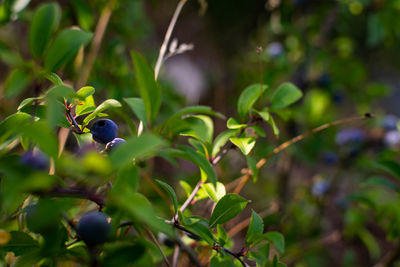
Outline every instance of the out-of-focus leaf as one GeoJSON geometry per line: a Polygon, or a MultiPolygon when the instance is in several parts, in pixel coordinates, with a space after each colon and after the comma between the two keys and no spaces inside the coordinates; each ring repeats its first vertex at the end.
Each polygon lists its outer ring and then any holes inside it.
{"type": "Polygon", "coordinates": [[[173,203],[175,214],[178,210],[178,202],[177,197],[173,188],[166,183],[160,180],[156,179],[156,183],[165,191],[172,201],[173,203]]]}
{"type": "Polygon", "coordinates": [[[159,137],[153,134],[149,133],[145,133],[141,135],[133,137],[127,140],[126,143],[122,144],[117,147],[111,152],[110,159],[112,163],[115,167],[119,167],[124,165],[130,162],[134,159],[138,160],[149,156],[156,153],[161,147],[165,146],[165,142],[159,137]]]}
{"type": "Polygon", "coordinates": [[[223,257],[222,255],[216,255],[211,258],[210,265],[208,266],[213,267],[233,267],[237,266],[233,261],[233,260],[231,257],[227,256],[223,257]]]}
{"type": "Polygon", "coordinates": [[[112,108],[117,108],[121,107],[121,106],[120,102],[114,99],[107,99],[101,104],[89,115],[85,118],[83,122],[83,126],[85,126],[93,119],[97,117],[101,113],[107,109],[112,108]]]}
{"type": "Polygon", "coordinates": [[[39,6],[35,12],[31,24],[29,34],[29,44],[30,50],[32,54],[35,58],[41,58],[50,40],[51,36],[55,31],[58,26],[60,20],[61,14],[61,9],[57,3],[46,3],[39,6]]]}
{"type": "Polygon", "coordinates": [[[105,247],[104,251],[103,262],[103,266],[130,266],[138,260],[139,260],[146,250],[142,244],[138,243],[133,244],[129,243],[118,243],[111,246],[105,247]]]}
{"type": "Polygon", "coordinates": [[[18,256],[22,255],[34,249],[39,247],[38,242],[31,237],[31,236],[24,232],[20,231],[10,231],[11,237],[10,241],[6,244],[2,246],[0,246],[0,250],[1,250],[9,252],[9,251],[14,252],[15,255],[18,256]]]}
{"type": "Polygon", "coordinates": [[[17,109],[19,111],[26,106],[38,100],[40,100],[43,98],[41,97],[30,97],[32,98],[27,98],[23,100],[20,104],[17,109]]]}
{"type": "Polygon", "coordinates": [[[83,1],[81,0],[72,0],[72,3],[74,7],[75,8],[79,26],[86,30],[90,31],[92,28],[94,24],[94,18],[92,9],[83,1]]]}
{"type": "Polygon", "coordinates": [[[244,155],[248,155],[253,148],[256,142],[254,138],[246,137],[241,137],[239,138],[233,137],[229,139],[232,143],[238,147],[244,155]]]}
{"type": "Polygon", "coordinates": [[[241,129],[247,127],[247,124],[241,124],[237,122],[234,118],[229,118],[227,122],[227,128],[230,129],[241,129]]]}
{"type": "Polygon", "coordinates": [[[379,186],[387,188],[395,191],[399,191],[398,187],[395,183],[384,177],[376,176],[372,177],[371,177],[364,181],[362,183],[363,186],[379,186]]]}
{"type": "Polygon", "coordinates": [[[277,249],[280,253],[284,253],[285,249],[285,243],[284,238],[282,234],[278,232],[269,232],[265,234],[264,233],[264,237],[272,243],[277,249]]]}
{"type": "Polygon", "coordinates": [[[189,161],[195,164],[204,171],[210,181],[215,185],[217,181],[217,179],[215,171],[211,164],[204,155],[198,153],[192,149],[186,146],[179,146],[180,151],[176,149],[172,150],[169,150],[169,153],[173,156],[181,158],[189,161]]]}
{"type": "Polygon", "coordinates": [[[13,114],[8,117],[0,123],[0,143],[2,143],[12,135],[16,135],[15,138],[19,136],[19,129],[25,127],[25,125],[29,124],[31,120],[31,116],[29,114],[21,112],[20,112],[13,114]]]}
{"type": "Polygon", "coordinates": [[[146,128],[147,126],[147,119],[146,115],[145,106],[142,98],[124,98],[124,100],[128,105],[137,117],[139,120],[143,122],[143,127],[146,128]]]}
{"type": "Polygon", "coordinates": [[[253,209],[250,222],[246,236],[246,246],[250,246],[250,245],[253,240],[253,238],[255,235],[262,234],[264,229],[264,224],[262,219],[253,209]]]}
{"type": "Polygon", "coordinates": [[[238,112],[240,117],[243,118],[246,116],[255,103],[262,95],[267,88],[267,85],[254,84],[249,86],[248,86],[241,94],[238,101],[238,112]]]}
{"type": "Polygon", "coordinates": [[[139,90],[144,103],[146,114],[147,120],[149,123],[153,122],[156,117],[158,113],[159,108],[161,104],[161,99],[162,93],[160,88],[155,80],[154,72],[147,62],[143,56],[136,52],[132,50],[131,55],[132,59],[135,70],[135,75],[139,90]]]}
{"type": "Polygon", "coordinates": [[[187,196],[188,197],[189,197],[192,191],[192,187],[185,181],[181,180],[179,182],[181,186],[184,190],[187,196]]]}
{"type": "Polygon", "coordinates": [[[272,104],[271,108],[272,110],[276,110],[284,108],[292,104],[301,98],[303,94],[301,90],[299,89],[294,85],[290,83],[283,83],[275,92],[272,97],[272,104]]]}
{"type": "Polygon", "coordinates": [[[63,81],[62,80],[57,74],[53,72],[49,72],[44,75],[46,79],[47,79],[53,83],[55,85],[64,85],[63,81]]]}
{"type": "Polygon", "coordinates": [[[186,107],[174,113],[168,120],[179,118],[184,115],[191,114],[202,114],[214,116],[224,119],[225,117],[223,114],[213,111],[210,107],[206,106],[189,106],[191,107],[186,107]]]}
{"type": "Polygon", "coordinates": [[[228,241],[229,238],[227,233],[223,227],[222,225],[218,224],[217,227],[217,241],[220,246],[224,246],[228,241]]]}
{"type": "Polygon", "coordinates": [[[365,229],[362,229],[358,231],[358,235],[367,248],[371,257],[375,259],[376,259],[379,257],[380,253],[380,246],[376,239],[375,238],[369,231],[365,229]]]}
{"type": "Polygon", "coordinates": [[[54,132],[50,129],[47,123],[41,121],[39,122],[33,122],[26,125],[20,129],[20,133],[25,137],[30,139],[33,143],[37,144],[40,149],[51,157],[56,158],[58,153],[58,141],[56,137],[54,132]]]}
{"type": "Polygon", "coordinates": [[[36,249],[33,249],[27,253],[20,256],[19,256],[13,264],[12,267],[18,267],[33,266],[42,259],[42,257],[41,252],[39,248],[34,248],[36,249]]]}
{"type": "Polygon", "coordinates": [[[400,164],[394,161],[388,160],[382,160],[372,164],[375,166],[380,169],[390,173],[396,177],[396,178],[400,179],[400,164]]]}
{"type": "Polygon", "coordinates": [[[210,219],[209,224],[209,228],[213,228],[218,224],[222,224],[232,219],[240,213],[247,205],[248,201],[242,197],[236,194],[227,194],[219,200],[216,205],[210,219]]]}
{"type": "Polygon", "coordinates": [[[20,69],[16,69],[12,70],[6,79],[5,83],[4,84],[4,90],[7,97],[14,97],[18,95],[30,84],[33,79],[30,73],[29,73],[24,70],[20,69]]]}
{"type": "Polygon", "coordinates": [[[111,205],[113,205],[126,212],[131,219],[135,221],[140,222],[151,228],[151,229],[161,231],[169,236],[173,236],[172,226],[166,224],[164,220],[156,216],[156,214],[153,209],[150,202],[148,201],[146,197],[127,188],[126,189],[115,194],[110,195],[110,201],[111,205]]]}
{"type": "Polygon", "coordinates": [[[49,71],[56,71],[72,59],[77,53],[79,49],[82,45],[86,45],[92,38],[93,34],[88,32],[77,29],[66,29],[59,34],[51,45],[47,52],[45,59],[45,68],[49,71]]]}
{"type": "Polygon", "coordinates": [[[139,184],[139,174],[136,166],[132,164],[133,165],[127,165],[119,169],[117,176],[117,178],[113,185],[113,187],[110,193],[111,194],[118,194],[119,191],[125,190],[126,187],[132,189],[130,190],[136,191],[139,184]]]}

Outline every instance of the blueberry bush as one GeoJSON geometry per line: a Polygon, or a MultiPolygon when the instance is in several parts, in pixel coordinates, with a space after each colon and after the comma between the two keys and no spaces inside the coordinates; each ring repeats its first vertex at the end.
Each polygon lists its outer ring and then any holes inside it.
{"type": "MultiPolygon", "coordinates": [[[[187,0],[158,2],[113,0],[107,1],[40,1],[4,0],[0,6],[0,55],[2,74],[0,141],[0,266],[287,266],[388,266],[400,259],[400,205],[399,191],[400,165],[397,160],[400,141],[397,116],[387,114],[376,101],[386,95],[390,86],[374,76],[378,72],[369,67],[365,54],[379,56],[378,48],[388,55],[398,42],[399,34],[396,19],[400,9],[399,1],[253,1],[191,1],[187,0]],[[181,66],[174,81],[186,81],[183,95],[176,90],[179,84],[168,78],[170,62],[197,53],[196,43],[185,43],[173,37],[183,15],[185,23],[200,10],[199,20],[208,20],[213,28],[231,30],[213,34],[224,46],[219,52],[231,58],[226,66],[223,60],[215,59],[217,67],[210,72],[210,80],[217,80],[210,98],[199,104],[188,90],[197,82],[190,65],[181,66]],[[152,39],[157,23],[162,25],[164,39],[156,42],[152,39]],[[169,13],[166,21],[159,12],[167,8],[169,13]],[[249,22],[249,16],[259,20],[257,27],[249,22]],[[227,78],[224,86],[232,86],[232,90],[218,88],[227,78]]],[[[186,41],[191,35],[189,27],[177,34],[186,41]]]]}

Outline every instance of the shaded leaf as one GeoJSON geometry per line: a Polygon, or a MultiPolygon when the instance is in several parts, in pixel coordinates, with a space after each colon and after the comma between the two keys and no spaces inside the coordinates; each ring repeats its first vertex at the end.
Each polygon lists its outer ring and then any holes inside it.
{"type": "Polygon", "coordinates": [[[264,229],[264,224],[262,219],[253,209],[250,222],[246,236],[246,246],[250,246],[250,245],[253,240],[254,236],[259,235],[257,234],[262,234],[264,229]]]}
{"type": "Polygon", "coordinates": [[[174,208],[175,214],[178,210],[178,202],[176,194],[172,187],[170,186],[166,183],[160,180],[156,179],[156,183],[165,191],[172,201],[174,208]]]}
{"type": "Polygon", "coordinates": [[[221,149],[228,141],[231,137],[236,136],[239,132],[239,130],[229,130],[225,131],[220,134],[215,138],[212,150],[212,156],[214,157],[219,153],[221,149]]]}
{"type": "Polygon", "coordinates": [[[284,253],[285,249],[285,243],[284,238],[282,234],[278,232],[269,232],[265,234],[264,233],[264,237],[272,243],[277,249],[280,253],[284,253]]]}
{"type": "Polygon", "coordinates": [[[117,108],[121,107],[121,106],[120,102],[114,99],[107,99],[94,110],[90,115],[85,118],[83,122],[83,126],[86,126],[90,121],[98,116],[104,111],[107,109],[112,108],[117,108]]]}
{"type": "Polygon", "coordinates": [[[238,101],[238,112],[240,117],[243,118],[246,116],[255,103],[262,95],[267,88],[267,85],[254,84],[249,86],[248,86],[241,94],[238,101]]]}
{"type": "Polygon", "coordinates": [[[14,252],[15,255],[18,256],[22,255],[34,249],[39,247],[38,242],[31,237],[31,236],[24,232],[18,231],[10,231],[11,237],[10,241],[6,244],[2,246],[0,246],[0,250],[6,251],[9,252],[9,251],[14,252]]]}
{"type": "Polygon", "coordinates": [[[145,108],[144,103],[142,98],[124,98],[124,100],[128,105],[140,121],[144,122],[143,123],[144,128],[148,127],[147,126],[147,120],[145,108]]]}
{"type": "Polygon", "coordinates": [[[271,109],[276,110],[284,108],[292,104],[301,98],[303,94],[301,90],[291,83],[283,83],[275,92],[272,97],[272,104],[271,109]]]}
{"type": "Polygon", "coordinates": [[[227,194],[219,200],[216,205],[211,216],[209,223],[209,228],[213,228],[218,224],[223,224],[230,220],[239,214],[247,205],[248,201],[242,197],[236,194],[227,194]]]}
{"type": "Polygon", "coordinates": [[[30,73],[29,73],[24,70],[20,69],[16,69],[12,70],[6,79],[4,85],[4,90],[7,97],[14,97],[18,95],[23,92],[26,87],[32,82],[33,78],[30,73]]]}

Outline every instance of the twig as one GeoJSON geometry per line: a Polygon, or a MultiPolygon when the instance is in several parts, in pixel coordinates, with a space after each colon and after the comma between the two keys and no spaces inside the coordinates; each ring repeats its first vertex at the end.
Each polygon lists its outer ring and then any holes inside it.
{"type": "Polygon", "coordinates": [[[179,245],[175,245],[173,256],[173,261],[172,266],[174,267],[178,267],[178,262],[180,254],[180,249],[179,245]]]}
{"type": "Polygon", "coordinates": [[[167,46],[171,37],[172,32],[175,26],[176,22],[183,7],[187,0],[180,0],[172,17],[169,25],[165,35],[164,40],[160,49],[155,68],[155,79],[157,80],[159,73],[161,67],[164,59],[165,53],[167,50],[167,46]]]}
{"type": "Polygon", "coordinates": [[[168,260],[161,247],[159,243],[151,231],[147,228],[145,228],[146,232],[150,238],[154,243],[157,247],[161,253],[164,261],[168,267],[171,267],[171,265],[168,260]]]}
{"type": "Polygon", "coordinates": [[[57,186],[47,192],[37,192],[37,194],[55,197],[72,197],[86,199],[91,201],[95,203],[101,208],[104,206],[106,201],[104,196],[93,192],[91,192],[84,188],[69,188],[59,187],[57,186]]]}
{"type": "Polygon", "coordinates": [[[86,62],[82,66],[81,72],[76,84],[77,88],[80,88],[86,84],[88,80],[91,71],[95,60],[98,54],[104,34],[110,19],[115,1],[109,1],[107,5],[102,12],[99,19],[96,27],[92,44],[88,54],[86,62]]]}
{"type": "MultiPolygon", "coordinates": [[[[326,129],[331,127],[340,125],[352,122],[357,121],[368,119],[373,117],[373,114],[367,113],[362,116],[353,117],[345,119],[338,120],[333,122],[327,123],[313,129],[308,132],[299,135],[283,143],[274,149],[262,159],[258,161],[256,165],[257,169],[259,169],[273,156],[279,153],[287,148],[292,145],[302,140],[307,137],[326,129]]],[[[247,169],[242,169],[242,173],[247,173],[240,178],[239,177],[240,181],[236,188],[235,187],[234,193],[238,194],[246,183],[250,178],[251,170],[247,169]]]]}
{"type": "MultiPolygon", "coordinates": [[[[229,237],[233,237],[234,236],[238,233],[244,229],[250,224],[251,218],[248,218],[237,224],[231,229],[227,233],[229,237]]],[[[263,218],[269,215],[278,211],[279,210],[279,206],[278,203],[274,202],[273,202],[270,207],[266,210],[263,211],[258,214],[261,218],[263,218]]]]}
{"type": "Polygon", "coordinates": [[[181,207],[180,210],[180,212],[183,212],[191,202],[192,202],[198,191],[201,187],[203,185],[203,181],[200,180],[195,187],[190,195],[181,207]]]}
{"type": "Polygon", "coordinates": [[[242,260],[241,257],[243,255],[238,254],[240,253],[235,253],[228,249],[224,247],[220,247],[221,249],[237,259],[242,265],[242,266],[247,267],[249,267],[249,265],[242,260]]]}

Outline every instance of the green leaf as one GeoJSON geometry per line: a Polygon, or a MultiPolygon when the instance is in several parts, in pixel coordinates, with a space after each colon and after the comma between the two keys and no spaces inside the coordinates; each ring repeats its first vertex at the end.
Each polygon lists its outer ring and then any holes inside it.
{"type": "Polygon", "coordinates": [[[264,111],[256,111],[263,119],[265,121],[271,126],[276,137],[277,136],[279,135],[279,130],[271,114],[267,111],[263,110],[264,111]]]}
{"type": "Polygon", "coordinates": [[[373,176],[362,182],[362,185],[365,186],[379,186],[387,188],[395,191],[399,191],[398,186],[393,182],[388,179],[389,178],[377,176],[373,176]]]}
{"type": "Polygon", "coordinates": [[[31,236],[26,233],[19,231],[10,231],[11,237],[10,241],[6,244],[2,246],[0,246],[0,251],[4,251],[9,252],[9,251],[14,252],[15,256],[19,256],[24,254],[34,249],[39,247],[38,242],[31,237],[31,236]]]}
{"type": "Polygon", "coordinates": [[[211,258],[211,259],[209,267],[233,267],[238,266],[232,261],[234,260],[230,257],[228,256],[216,255],[211,258]]]}
{"type": "Polygon", "coordinates": [[[119,194],[114,194],[110,195],[110,204],[116,206],[120,209],[126,212],[129,217],[134,221],[140,222],[154,230],[163,232],[169,236],[173,236],[172,226],[166,224],[164,220],[158,217],[154,211],[152,206],[146,197],[139,193],[134,192],[128,188],[124,188],[126,189],[117,193],[119,194]]]}
{"type": "Polygon", "coordinates": [[[85,100],[88,97],[94,94],[95,92],[95,88],[91,86],[87,86],[80,88],[76,93],[79,98],[81,98],[81,100],[85,100]]]}
{"type": "Polygon", "coordinates": [[[189,197],[192,191],[192,187],[185,181],[184,180],[180,180],[179,183],[185,192],[187,197],[189,197]]]}
{"type": "MultiPolygon", "coordinates": [[[[42,259],[42,257],[41,250],[37,248],[30,250],[29,252],[18,257],[14,263],[13,262],[12,267],[17,267],[36,266],[34,265],[42,259]]],[[[1,246],[0,249],[1,251],[1,246]]]]}
{"type": "Polygon", "coordinates": [[[120,102],[114,99],[107,99],[94,110],[90,115],[85,118],[83,122],[83,126],[86,126],[90,121],[96,117],[101,113],[107,109],[112,108],[117,108],[121,107],[121,106],[120,102]]]}
{"type": "Polygon", "coordinates": [[[271,108],[272,110],[276,110],[284,108],[292,104],[301,98],[303,94],[301,90],[291,83],[283,83],[275,92],[272,97],[272,104],[271,108]]]}
{"type": "Polygon", "coordinates": [[[214,202],[218,202],[226,193],[226,190],[224,184],[217,182],[217,186],[216,187],[211,183],[209,183],[203,184],[202,188],[204,188],[204,189],[207,194],[214,202]]]}
{"type": "Polygon", "coordinates": [[[27,98],[23,100],[20,104],[17,109],[19,111],[26,106],[29,105],[34,102],[38,100],[40,100],[43,98],[41,97],[30,97],[32,98],[27,98]]]}
{"type": "Polygon", "coordinates": [[[198,153],[189,147],[185,146],[179,146],[180,151],[175,149],[167,151],[173,156],[178,157],[189,161],[197,165],[200,169],[204,171],[210,181],[215,185],[217,181],[217,179],[215,171],[212,165],[211,164],[204,155],[198,153]]]}
{"type": "Polygon", "coordinates": [[[145,107],[144,103],[142,98],[124,98],[124,100],[128,105],[140,121],[144,122],[143,123],[144,128],[148,127],[147,126],[147,121],[145,107]]]}
{"type": "Polygon", "coordinates": [[[229,139],[232,143],[238,147],[244,155],[248,155],[253,148],[256,142],[254,138],[246,137],[241,137],[239,138],[233,137],[229,139]]]}
{"type": "Polygon", "coordinates": [[[173,202],[175,214],[177,213],[178,209],[178,202],[177,197],[172,187],[170,186],[166,183],[160,180],[156,179],[156,183],[166,192],[172,201],[173,202]]]}
{"type": "Polygon", "coordinates": [[[44,76],[44,77],[55,85],[64,85],[63,81],[62,80],[56,73],[50,72],[51,73],[46,73],[44,76]]]}
{"type": "Polygon", "coordinates": [[[76,109],[75,111],[77,116],[79,116],[87,114],[95,111],[96,107],[95,104],[94,99],[95,98],[91,95],[87,97],[86,98],[85,100],[80,102],[76,105],[76,109]]]}
{"type": "Polygon", "coordinates": [[[253,180],[254,183],[257,182],[258,178],[258,174],[259,170],[256,165],[257,165],[257,163],[255,159],[247,155],[246,156],[247,164],[251,171],[252,172],[253,180]]]}
{"type": "Polygon", "coordinates": [[[87,44],[92,38],[93,34],[88,32],[77,29],[66,29],[59,34],[49,48],[45,58],[45,68],[49,71],[56,71],[69,61],[72,60],[77,53],[80,47],[87,44]]]}
{"type": "Polygon", "coordinates": [[[145,245],[138,243],[133,244],[129,243],[121,243],[119,242],[111,246],[105,247],[104,252],[102,266],[130,266],[134,263],[141,258],[141,257],[146,251],[145,245]]]}
{"type": "Polygon", "coordinates": [[[248,86],[241,94],[238,101],[238,110],[239,116],[243,119],[248,113],[255,103],[262,95],[267,88],[267,85],[254,84],[249,86],[248,86]]]}
{"type": "Polygon", "coordinates": [[[192,106],[183,108],[180,110],[174,113],[168,120],[179,118],[184,115],[191,114],[202,114],[214,116],[224,119],[225,117],[223,114],[216,112],[211,109],[211,107],[198,105],[200,106],[192,106]]]}
{"type": "Polygon", "coordinates": [[[139,173],[136,166],[132,164],[133,165],[127,165],[119,169],[117,176],[117,178],[112,187],[110,194],[117,194],[122,191],[126,189],[124,188],[129,188],[134,191],[138,191],[137,190],[139,183],[139,173]]]}
{"type": "Polygon", "coordinates": [[[223,224],[237,216],[246,206],[249,201],[236,194],[227,194],[219,200],[216,205],[210,219],[209,224],[209,228],[213,228],[218,224],[223,224]]]}
{"type": "Polygon", "coordinates": [[[75,93],[74,89],[68,86],[62,85],[57,85],[48,90],[46,94],[46,103],[47,107],[46,112],[46,117],[49,125],[53,130],[56,125],[61,126],[66,122],[65,112],[66,110],[65,106],[63,102],[64,98],[71,100],[75,93]]]}
{"type": "Polygon", "coordinates": [[[29,44],[30,50],[32,54],[35,58],[41,58],[44,52],[47,47],[52,35],[58,27],[61,15],[61,9],[57,3],[47,3],[39,6],[35,12],[31,24],[29,34],[29,44]]]}
{"type": "Polygon", "coordinates": [[[247,124],[241,124],[237,122],[234,118],[229,118],[227,122],[227,128],[230,129],[241,129],[247,127],[247,124]]]}
{"type": "Polygon", "coordinates": [[[212,156],[215,157],[220,151],[223,146],[228,142],[229,138],[230,138],[237,135],[239,132],[239,130],[228,130],[226,131],[225,131],[220,134],[215,138],[212,150],[212,156]]]}
{"type": "Polygon", "coordinates": [[[22,136],[29,139],[39,147],[40,149],[51,157],[56,158],[58,154],[58,141],[53,131],[49,127],[47,123],[41,121],[39,122],[33,122],[26,125],[19,130],[22,136]]]}
{"type": "Polygon", "coordinates": [[[143,100],[147,117],[147,121],[150,123],[154,121],[158,113],[161,103],[161,99],[162,93],[160,88],[155,80],[154,72],[143,56],[136,52],[132,50],[131,55],[135,71],[135,75],[140,94],[143,100]]]}
{"type": "Polygon", "coordinates": [[[200,237],[209,244],[212,245],[214,244],[214,238],[208,226],[208,224],[207,220],[201,217],[197,216],[193,216],[189,218],[185,218],[182,222],[184,226],[194,233],[200,237]]]}
{"type": "Polygon", "coordinates": [[[262,219],[253,209],[250,222],[246,236],[246,246],[250,246],[251,242],[253,241],[253,237],[259,234],[262,234],[264,229],[264,224],[262,219]]]}
{"type": "Polygon", "coordinates": [[[211,143],[212,140],[214,127],[213,122],[210,117],[203,115],[192,115],[185,118],[184,122],[188,124],[189,129],[182,132],[181,133],[182,136],[190,136],[199,140],[203,142],[204,143],[211,143]]]}
{"type": "Polygon", "coordinates": [[[150,156],[158,151],[161,147],[165,146],[165,142],[159,137],[153,134],[149,133],[145,133],[141,135],[133,137],[129,139],[123,144],[117,147],[111,152],[110,159],[112,164],[116,167],[122,166],[130,162],[134,159],[138,160],[146,157],[150,156]]]}
{"type": "Polygon", "coordinates": [[[284,253],[285,249],[285,243],[284,238],[282,234],[278,232],[269,232],[265,234],[264,233],[264,237],[272,243],[277,249],[280,253],[284,253]]]}
{"type": "MultiPolygon", "coordinates": [[[[19,112],[14,114],[13,114],[8,117],[0,123],[0,143],[2,143],[6,140],[11,136],[20,133],[20,130],[24,128],[24,127],[32,121],[31,117],[28,113],[19,112]]],[[[18,137],[19,136],[15,136],[14,138],[18,137]]]]}
{"type": "Polygon", "coordinates": [[[367,248],[370,255],[373,259],[377,259],[381,253],[380,246],[380,245],[375,238],[368,230],[364,229],[360,229],[358,232],[358,235],[367,248]]]}
{"type": "Polygon", "coordinates": [[[71,1],[74,7],[78,22],[79,26],[86,30],[91,30],[91,29],[94,24],[94,14],[92,10],[88,4],[81,0],[73,0],[71,1]]]}
{"type": "Polygon", "coordinates": [[[217,227],[217,241],[220,246],[224,246],[228,241],[229,239],[227,232],[225,230],[222,225],[218,224],[217,227]]]}
{"type": "Polygon", "coordinates": [[[380,160],[382,161],[375,162],[372,164],[376,167],[387,172],[400,179],[400,164],[394,161],[390,160],[380,160]]]}
{"type": "Polygon", "coordinates": [[[12,70],[6,79],[4,85],[4,90],[7,97],[15,97],[22,93],[27,86],[31,83],[33,79],[31,75],[32,74],[30,74],[24,70],[20,69],[16,69],[12,70]]]}

